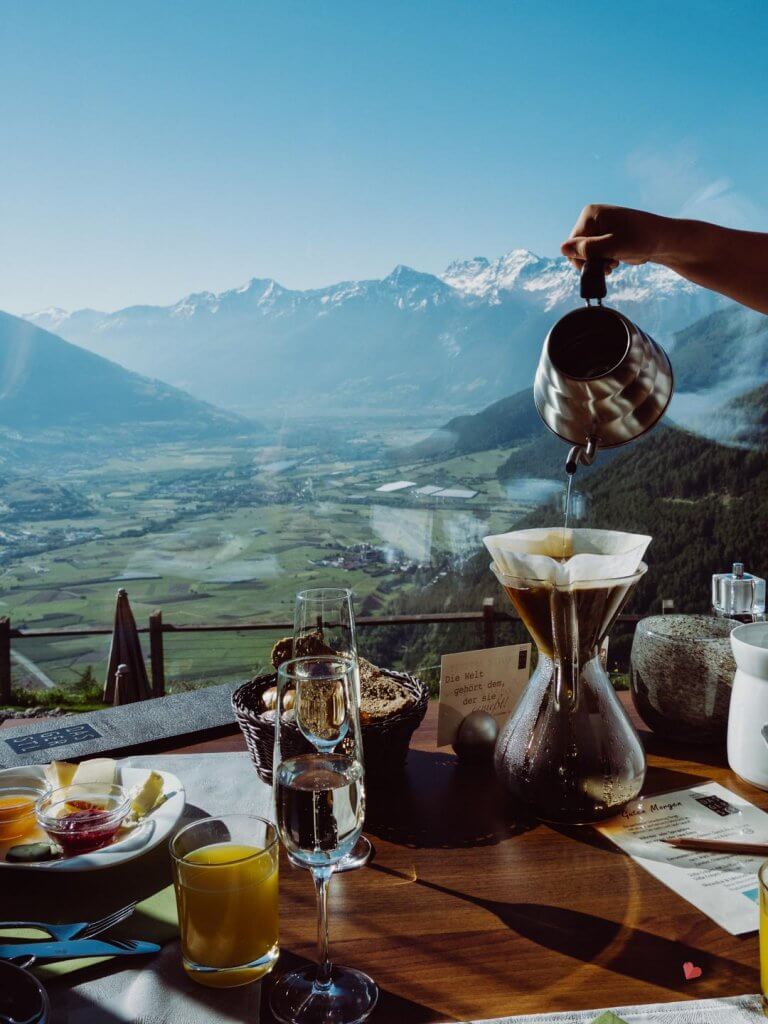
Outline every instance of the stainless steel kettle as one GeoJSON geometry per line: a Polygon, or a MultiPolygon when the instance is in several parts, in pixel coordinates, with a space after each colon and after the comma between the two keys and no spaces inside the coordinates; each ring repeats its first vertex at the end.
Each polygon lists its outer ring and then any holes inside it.
{"type": "Polygon", "coordinates": [[[587,305],[565,315],[551,329],[545,340],[534,382],[534,398],[537,410],[548,428],[573,446],[566,460],[566,471],[572,475],[580,464],[591,464],[599,448],[614,448],[635,439],[650,430],[666,412],[673,393],[673,372],[668,356],[656,342],[617,310],[601,305],[606,293],[604,260],[587,260],[581,274],[580,293],[587,305]]]}

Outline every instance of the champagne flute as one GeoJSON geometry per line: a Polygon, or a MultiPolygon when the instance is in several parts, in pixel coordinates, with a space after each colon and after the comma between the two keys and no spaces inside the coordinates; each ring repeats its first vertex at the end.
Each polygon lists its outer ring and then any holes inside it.
{"type": "Polygon", "coordinates": [[[328,956],[327,898],[331,876],[343,857],[352,850],[362,831],[365,802],[364,779],[356,687],[356,665],[350,658],[335,654],[307,656],[284,663],[278,670],[277,703],[275,720],[274,785],[278,831],[290,858],[310,870],[316,888],[318,909],[318,966],[300,968],[283,975],[272,988],[271,1003],[273,1015],[284,1024],[355,1024],[366,1019],[376,1005],[378,990],[373,980],[359,970],[331,965],[328,956]],[[295,725],[312,748],[310,753],[296,753],[295,725]],[[285,694],[292,690],[295,697],[292,715],[285,707],[285,694]]]}
{"type": "MultiPolygon", "coordinates": [[[[296,597],[294,615],[293,658],[317,654],[340,653],[354,662],[356,696],[359,708],[360,690],[355,618],[351,590],[344,588],[316,588],[299,592],[296,597]]],[[[336,872],[352,870],[364,866],[373,856],[373,846],[366,836],[361,835],[355,846],[336,868],[336,872]]]]}
{"type": "Polygon", "coordinates": [[[299,592],[296,597],[294,615],[293,658],[318,654],[341,654],[357,663],[356,629],[351,590],[344,588],[315,588],[299,592]]]}

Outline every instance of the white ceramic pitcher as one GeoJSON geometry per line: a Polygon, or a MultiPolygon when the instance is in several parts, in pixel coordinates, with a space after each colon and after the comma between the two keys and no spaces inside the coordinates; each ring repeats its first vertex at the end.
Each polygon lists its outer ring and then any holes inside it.
{"type": "Polygon", "coordinates": [[[762,789],[768,790],[768,622],[755,622],[737,626],[729,635],[737,667],[731,694],[727,739],[728,762],[732,770],[745,781],[762,789]]]}

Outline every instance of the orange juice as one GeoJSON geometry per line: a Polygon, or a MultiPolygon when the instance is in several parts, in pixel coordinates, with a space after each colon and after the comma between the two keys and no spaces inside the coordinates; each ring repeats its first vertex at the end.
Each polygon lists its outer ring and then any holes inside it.
{"type": "Polygon", "coordinates": [[[17,792],[5,795],[0,794],[0,841],[6,841],[21,838],[36,827],[35,806],[35,798],[22,792],[17,792]]]}
{"type": "Polygon", "coordinates": [[[768,891],[765,887],[768,883],[768,861],[761,866],[759,873],[759,940],[761,987],[763,1006],[768,1012],[768,891]]]}
{"type": "Polygon", "coordinates": [[[230,987],[249,983],[265,975],[272,967],[278,955],[278,858],[276,845],[269,850],[231,842],[210,844],[191,851],[175,863],[175,885],[185,970],[198,982],[213,987],[230,987]]]}

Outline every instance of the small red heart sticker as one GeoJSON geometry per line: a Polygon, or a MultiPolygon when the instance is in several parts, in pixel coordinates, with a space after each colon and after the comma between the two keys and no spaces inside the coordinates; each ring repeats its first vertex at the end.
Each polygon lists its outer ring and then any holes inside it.
{"type": "Polygon", "coordinates": [[[691,961],[683,963],[683,972],[686,980],[689,981],[698,978],[702,975],[702,968],[694,965],[691,961]]]}

